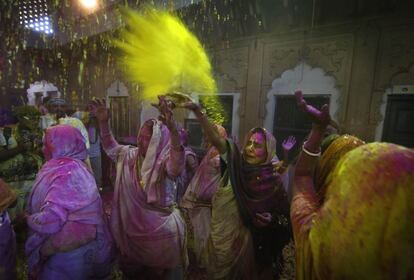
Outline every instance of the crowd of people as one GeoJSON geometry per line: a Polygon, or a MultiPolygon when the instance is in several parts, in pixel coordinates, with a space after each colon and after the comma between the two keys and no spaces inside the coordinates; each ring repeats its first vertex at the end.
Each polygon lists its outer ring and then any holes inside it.
{"type": "Polygon", "coordinates": [[[291,136],[282,143],[284,157],[280,161],[276,154],[276,138],[264,128],[257,127],[250,130],[242,143],[235,143],[222,126],[209,120],[200,105],[187,98],[178,104],[163,94],[158,97],[159,118],[145,121],[138,133],[136,145],[121,145],[110,130],[109,113],[104,100],[90,101],[88,112],[68,114],[66,101],[53,97],[41,111],[31,106],[16,107],[14,111],[15,119],[0,124],[4,128],[0,137],[0,279],[17,279],[18,245],[24,243],[24,259],[19,261],[27,264],[27,278],[35,279],[178,279],[414,279],[414,227],[409,221],[414,214],[411,200],[414,196],[414,150],[388,143],[367,143],[352,135],[327,134],[328,128],[333,123],[326,105],[319,109],[307,103],[298,90],[295,94],[298,106],[312,121],[312,128],[293,162],[289,159],[297,140],[291,136]],[[185,108],[194,114],[203,129],[205,154],[200,160],[188,145],[188,134],[174,118],[174,107],[185,108]],[[116,168],[110,212],[104,211],[101,190],[102,184],[101,147],[116,168]],[[18,122],[12,130],[8,124],[18,122]]]}

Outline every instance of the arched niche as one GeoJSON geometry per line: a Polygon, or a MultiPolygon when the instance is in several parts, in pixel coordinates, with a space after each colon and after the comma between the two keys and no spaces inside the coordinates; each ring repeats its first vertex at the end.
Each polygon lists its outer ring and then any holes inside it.
{"type": "Polygon", "coordinates": [[[44,98],[48,96],[55,97],[61,97],[61,94],[56,86],[44,80],[40,81],[37,81],[30,85],[29,89],[27,89],[28,106],[29,105],[35,106],[41,104],[44,98]]]}
{"type": "Polygon", "coordinates": [[[389,85],[385,90],[382,95],[381,101],[379,105],[379,115],[377,124],[375,130],[375,141],[382,141],[383,132],[384,126],[384,122],[386,114],[386,110],[388,102],[388,96],[396,94],[410,94],[410,95],[414,94],[414,64],[405,71],[394,74],[391,78],[388,85],[389,85]]]}
{"type": "Polygon", "coordinates": [[[128,89],[123,82],[119,81],[120,80],[116,80],[108,87],[106,96],[107,98],[116,97],[129,97],[129,94],[128,89]]]}
{"type": "Polygon", "coordinates": [[[336,81],[334,77],[326,75],[325,71],[320,68],[313,68],[304,62],[291,69],[284,71],[280,77],[272,81],[272,86],[267,94],[266,113],[264,126],[268,131],[273,132],[275,113],[277,109],[276,104],[276,96],[281,95],[293,95],[296,90],[301,89],[304,95],[330,95],[330,102],[329,107],[332,118],[337,121],[338,109],[339,108],[338,103],[340,97],[340,93],[336,86],[336,81]]]}

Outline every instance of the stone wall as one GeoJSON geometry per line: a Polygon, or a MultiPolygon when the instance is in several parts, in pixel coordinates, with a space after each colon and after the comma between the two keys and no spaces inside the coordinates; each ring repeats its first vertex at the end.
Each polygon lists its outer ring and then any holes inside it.
{"type": "Polygon", "coordinates": [[[338,108],[334,116],[340,125],[342,132],[351,133],[370,141],[379,140],[380,135],[374,136],[384,117],[382,110],[386,101],[386,89],[399,84],[414,85],[413,68],[409,69],[414,63],[414,19],[386,18],[378,17],[346,23],[293,30],[233,40],[211,49],[210,52],[219,87],[219,92],[239,92],[241,96],[239,112],[240,122],[240,137],[253,127],[264,125],[267,112],[268,93],[272,88],[272,82],[280,77],[285,72],[305,63],[312,68],[322,69],[326,76],[333,77],[339,96],[335,101],[338,108]]]}

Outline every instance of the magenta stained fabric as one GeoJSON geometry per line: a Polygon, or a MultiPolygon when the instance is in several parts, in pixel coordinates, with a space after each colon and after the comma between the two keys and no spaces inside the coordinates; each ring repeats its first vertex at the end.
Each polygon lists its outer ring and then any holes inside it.
{"type": "Polygon", "coordinates": [[[26,245],[26,252],[28,259],[29,273],[33,279],[87,279],[91,277],[103,277],[110,273],[111,243],[109,232],[104,220],[101,200],[93,176],[83,161],[87,156],[87,150],[81,134],[77,129],[67,125],[59,125],[47,129],[44,141],[44,153],[47,160],[38,174],[28,201],[28,223],[30,232],[26,245]],[[53,244],[55,251],[49,256],[42,256],[42,249],[47,244],[53,244]],[[80,245],[74,247],[73,243],[80,245]]]}
{"type": "Polygon", "coordinates": [[[184,164],[184,149],[170,150],[168,129],[158,121],[154,120],[153,131],[148,150],[144,159],[140,159],[138,148],[130,146],[124,146],[117,143],[108,129],[102,128],[101,132],[103,147],[110,158],[117,163],[117,173],[111,219],[111,230],[118,248],[124,261],[135,266],[144,266],[162,269],[173,268],[186,265],[185,236],[185,223],[178,209],[174,206],[175,202],[174,186],[176,178],[181,174],[184,164]],[[176,158],[172,162],[171,157],[176,158]]]}

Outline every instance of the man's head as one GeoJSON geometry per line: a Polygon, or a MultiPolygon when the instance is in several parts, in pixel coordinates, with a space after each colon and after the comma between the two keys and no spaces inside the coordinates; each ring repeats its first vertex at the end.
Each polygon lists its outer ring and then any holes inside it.
{"type": "Polygon", "coordinates": [[[256,164],[260,164],[265,162],[267,157],[266,136],[265,132],[262,129],[258,128],[252,131],[250,137],[248,138],[243,150],[243,156],[247,163],[254,165],[256,164]]]}
{"type": "Polygon", "coordinates": [[[62,118],[66,116],[67,110],[68,109],[67,104],[65,100],[61,98],[52,98],[48,101],[47,106],[48,110],[50,114],[52,114],[56,115],[56,118],[62,118]]]}

